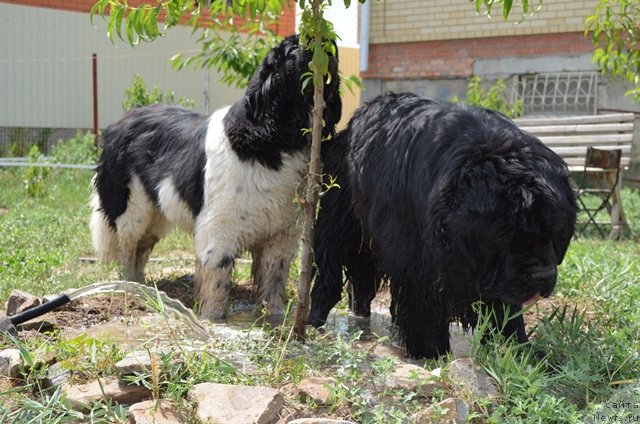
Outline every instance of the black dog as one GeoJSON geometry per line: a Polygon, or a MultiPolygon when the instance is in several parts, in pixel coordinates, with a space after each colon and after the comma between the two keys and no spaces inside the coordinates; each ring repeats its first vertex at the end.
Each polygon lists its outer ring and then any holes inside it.
{"type": "MultiPolygon", "coordinates": [[[[144,280],[144,266],[155,244],[176,225],[194,234],[196,259],[196,294],[200,316],[220,319],[225,313],[235,255],[244,250],[251,251],[254,260],[252,270],[258,293],[258,301],[266,303],[272,315],[282,315],[285,307],[284,291],[290,263],[295,255],[299,237],[296,226],[297,215],[294,200],[297,190],[307,173],[310,142],[301,129],[310,127],[313,104],[313,89],[311,84],[304,88],[302,76],[308,72],[312,53],[302,47],[297,36],[289,36],[269,52],[252,78],[242,99],[207,116],[174,106],[156,105],[132,110],[103,132],[104,149],[94,178],[93,213],[91,224],[94,246],[103,261],[119,260],[127,280],[144,280]]],[[[341,114],[337,56],[331,56],[329,62],[330,74],[324,91],[326,103],[324,137],[332,134],[341,114]]]]}
{"type": "MultiPolygon", "coordinates": [[[[518,129],[508,118],[494,112],[460,104],[441,103],[409,94],[386,94],[357,109],[347,129],[325,145],[323,153],[326,174],[335,176],[340,188],[331,189],[321,200],[315,240],[316,281],[313,290],[309,323],[320,327],[341,295],[343,267],[357,297],[355,313],[367,315],[381,275],[391,280],[392,314],[410,356],[432,358],[450,351],[449,323],[459,319],[466,328],[476,322],[470,306],[480,299],[494,310],[499,322],[507,305],[516,313],[523,304],[551,294],[556,282],[556,268],[562,261],[574,231],[576,204],[565,163],[535,137],[518,129]]],[[[504,330],[507,336],[515,332],[518,342],[528,341],[521,316],[510,321],[504,330]]]]}

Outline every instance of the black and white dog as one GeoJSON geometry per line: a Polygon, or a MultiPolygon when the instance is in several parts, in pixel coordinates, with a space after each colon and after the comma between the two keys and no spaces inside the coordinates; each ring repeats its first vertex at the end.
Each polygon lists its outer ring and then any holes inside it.
{"type": "MultiPolygon", "coordinates": [[[[432,358],[449,352],[449,323],[458,319],[467,327],[476,321],[472,303],[481,300],[494,309],[498,326],[507,304],[514,313],[525,303],[550,294],[556,283],[556,268],[562,261],[574,231],[576,205],[565,162],[535,137],[517,128],[513,122],[498,113],[461,104],[442,103],[410,94],[386,94],[358,108],[346,129],[323,147],[324,173],[335,177],[340,188],[330,189],[321,200],[314,244],[317,270],[309,321],[313,326],[321,326],[341,296],[344,271],[354,289],[356,314],[367,315],[381,277],[390,278],[392,301],[392,316],[399,329],[408,353],[412,356],[432,358]]],[[[528,340],[521,316],[508,322],[503,331],[508,335],[515,334],[520,343],[528,340]]]]}
{"type": "MultiPolygon", "coordinates": [[[[128,280],[144,281],[144,267],[155,244],[176,225],[194,233],[196,256],[196,298],[201,317],[220,318],[225,314],[235,256],[246,249],[253,255],[253,275],[258,291],[258,301],[266,303],[271,315],[284,313],[284,290],[289,268],[297,247],[296,208],[294,201],[297,189],[306,174],[310,142],[301,130],[310,127],[314,93],[311,84],[303,90],[301,75],[308,72],[312,54],[300,45],[298,35],[289,37],[270,51],[251,80],[243,98],[231,106],[206,116],[176,106],[156,105],[131,110],[118,121],[106,128],[102,136],[104,147],[93,182],[91,227],[94,246],[102,261],[119,261],[128,280]]],[[[341,115],[337,55],[330,58],[330,74],[325,89],[324,137],[331,135],[341,115]]]]}

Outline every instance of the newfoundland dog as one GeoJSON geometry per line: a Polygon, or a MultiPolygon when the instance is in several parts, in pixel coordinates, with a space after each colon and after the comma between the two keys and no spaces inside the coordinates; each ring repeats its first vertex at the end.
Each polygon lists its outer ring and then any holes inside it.
{"type": "MultiPolygon", "coordinates": [[[[106,129],[102,136],[104,147],[93,182],[92,215],[91,226],[94,246],[103,261],[119,260],[127,280],[144,281],[144,267],[155,244],[176,225],[194,233],[196,256],[196,298],[201,316],[215,318],[224,316],[230,288],[230,280],[236,254],[244,250],[251,251],[254,261],[252,269],[260,303],[265,303],[271,315],[281,315],[284,309],[284,288],[290,264],[297,246],[295,194],[307,171],[310,141],[301,130],[311,126],[313,87],[303,87],[302,75],[308,72],[312,54],[300,45],[298,36],[289,37],[270,51],[251,80],[243,98],[231,106],[206,116],[176,106],[156,105],[134,109],[106,129]]],[[[324,137],[331,135],[341,114],[337,57],[330,57],[330,74],[325,87],[324,137]]]]}
{"type": "MultiPolygon", "coordinates": [[[[325,174],[335,177],[340,187],[331,189],[321,200],[315,240],[316,280],[313,289],[309,323],[317,327],[324,324],[329,312],[341,297],[343,269],[353,287],[356,313],[367,315],[381,277],[389,277],[391,284],[392,316],[399,329],[408,354],[414,357],[434,358],[450,351],[449,324],[457,319],[467,328],[475,323],[476,317],[470,306],[479,299],[495,312],[495,321],[502,322],[507,305],[515,313],[525,304],[550,294],[556,283],[556,268],[562,261],[574,231],[576,205],[565,162],[535,137],[518,129],[513,122],[498,113],[462,104],[443,103],[409,94],[385,94],[358,109],[346,129],[324,147],[325,174]]],[[[519,343],[528,341],[523,320],[520,316],[509,321],[504,329],[505,335],[515,334],[519,343]]]]}

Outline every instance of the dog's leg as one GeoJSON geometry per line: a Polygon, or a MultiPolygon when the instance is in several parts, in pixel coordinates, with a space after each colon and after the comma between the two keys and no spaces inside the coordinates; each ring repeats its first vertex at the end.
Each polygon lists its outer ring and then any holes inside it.
{"type": "Polygon", "coordinates": [[[162,214],[158,212],[155,214],[147,231],[139,240],[137,244],[133,261],[133,275],[141,279],[136,281],[144,281],[144,270],[147,262],[154,247],[160,239],[162,239],[173,227],[173,225],[167,221],[162,214]]]}
{"type": "Polygon", "coordinates": [[[195,297],[198,304],[199,315],[204,318],[217,319],[223,318],[226,311],[231,284],[231,276],[235,260],[236,248],[220,239],[213,237],[208,238],[207,235],[218,234],[228,235],[221,231],[217,232],[207,231],[197,227],[195,236],[196,254],[196,274],[195,297]]]}
{"type": "Polygon", "coordinates": [[[379,285],[379,281],[375,263],[371,255],[365,252],[354,255],[352,258],[348,258],[346,262],[346,273],[351,286],[350,297],[350,306],[353,313],[358,316],[367,317],[371,316],[371,301],[375,298],[379,285]]]}
{"type": "Polygon", "coordinates": [[[129,200],[126,209],[116,220],[116,234],[118,246],[118,257],[124,276],[127,280],[140,282],[144,282],[144,264],[146,260],[142,261],[142,268],[138,259],[138,252],[149,255],[150,250],[149,245],[153,246],[150,239],[144,240],[149,233],[157,219],[157,212],[153,203],[146,194],[139,178],[135,176],[131,179],[129,200]]]}
{"type": "Polygon", "coordinates": [[[254,281],[258,291],[258,304],[265,304],[268,309],[269,315],[273,317],[279,317],[285,314],[285,287],[288,276],[290,265],[295,255],[297,244],[297,238],[295,232],[288,230],[275,236],[270,239],[258,248],[253,250],[254,261],[256,262],[256,266],[252,267],[254,274],[254,281]]]}
{"type": "Polygon", "coordinates": [[[316,251],[315,257],[316,263],[316,278],[311,293],[311,306],[307,324],[309,324],[317,328],[325,324],[328,315],[332,308],[340,301],[341,297],[343,284],[342,266],[337,246],[334,250],[330,249],[324,252],[320,252],[316,251]]]}
{"type": "Polygon", "coordinates": [[[395,323],[399,327],[402,338],[409,356],[416,358],[424,358],[433,359],[450,352],[449,323],[446,311],[434,305],[445,305],[445,300],[436,295],[425,292],[424,287],[431,283],[423,280],[413,281],[407,279],[403,280],[397,276],[391,275],[391,281],[392,295],[396,306],[395,317],[395,323]]]}

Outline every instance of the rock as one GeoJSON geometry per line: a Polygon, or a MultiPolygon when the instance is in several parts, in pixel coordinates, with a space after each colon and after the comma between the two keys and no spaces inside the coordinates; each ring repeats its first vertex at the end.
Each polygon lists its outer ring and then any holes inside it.
{"type": "MultiPolygon", "coordinates": [[[[46,303],[58,298],[59,296],[60,298],[60,294],[47,294],[42,297],[42,303],[46,303]]],[[[71,292],[70,290],[69,293],[71,292]]]]}
{"type": "Polygon", "coordinates": [[[130,406],[128,413],[130,423],[135,424],[174,424],[187,422],[186,418],[183,415],[170,401],[161,399],[157,401],[153,400],[144,401],[130,406]]]}
{"type": "Polygon", "coordinates": [[[237,424],[253,423],[258,424],[269,424],[276,420],[285,400],[278,390],[269,387],[230,385],[211,383],[202,383],[194,386],[188,391],[188,398],[196,404],[196,418],[204,422],[210,421],[214,423],[237,424]]]}
{"type": "Polygon", "coordinates": [[[403,363],[396,366],[394,370],[386,377],[385,382],[386,386],[393,389],[403,389],[409,392],[417,392],[427,397],[432,396],[433,392],[438,389],[443,389],[447,387],[428,371],[423,368],[416,365],[403,363]]]}
{"type": "Polygon", "coordinates": [[[129,353],[121,360],[114,365],[116,369],[121,376],[139,373],[146,373],[150,371],[152,367],[152,362],[149,351],[135,351],[129,353]]]}
{"type": "Polygon", "coordinates": [[[17,378],[20,373],[20,367],[22,364],[22,358],[19,349],[14,348],[4,349],[5,350],[0,351],[0,375],[11,378],[17,378]]]}
{"type": "Polygon", "coordinates": [[[48,388],[54,388],[63,385],[69,381],[71,377],[71,373],[69,369],[65,369],[61,364],[57,363],[48,367],[46,375],[42,380],[43,387],[48,388]]]}
{"type": "Polygon", "coordinates": [[[340,420],[336,420],[325,418],[299,418],[301,419],[296,419],[288,422],[287,424],[356,424],[351,421],[340,420]]]}
{"type": "Polygon", "coordinates": [[[31,331],[31,330],[39,332],[46,332],[54,330],[55,326],[54,324],[48,321],[44,320],[40,320],[38,321],[30,321],[20,324],[16,325],[17,330],[22,331],[31,331]]]}
{"type": "Polygon", "coordinates": [[[1,340],[6,337],[6,333],[13,336],[17,335],[17,330],[13,324],[11,322],[10,318],[3,314],[0,314],[0,340],[1,340]]]}
{"type": "Polygon", "coordinates": [[[63,389],[68,399],[75,409],[83,411],[88,409],[88,406],[93,402],[109,399],[116,403],[123,404],[133,404],[149,398],[150,394],[149,390],[142,386],[130,385],[124,382],[114,379],[107,380],[97,380],[86,384],[76,385],[71,385],[67,384],[63,385],[63,389]]]}
{"type": "Polygon", "coordinates": [[[372,355],[376,358],[394,357],[401,361],[405,361],[407,358],[405,351],[399,348],[392,346],[381,344],[377,344],[372,351],[372,355]]]}
{"type": "Polygon", "coordinates": [[[466,424],[469,411],[469,405],[461,399],[457,398],[448,398],[437,404],[429,407],[414,416],[411,422],[414,424],[466,424]]]}
{"type": "Polygon", "coordinates": [[[485,371],[474,363],[472,359],[468,358],[461,358],[451,362],[449,370],[449,377],[456,386],[470,391],[476,397],[497,397],[499,392],[495,385],[485,371]]]}
{"type": "MultiPolygon", "coordinates": [[[[164,349],[166,350],[148,351],[135,351],[128,354],[121,360],[114,365],[121,376],[134,374],[138,373],[139,374],[149,373],[152,368],[152,362],[155,361],[160,364],[162,364],[162,355],[171,355],[173,351],[164,349]]],[[[184,361],[176,352],[172,358],[172,363],[177,364],[184,361]]]]}
{"type": "Polygon", "coordinates": [[[307,377],[299,382],[298,387],[298,394],[302,402],[306,402],[310,399],[317,404],[326,404],[331,394],[329,387],[336,385],[336,379],[331,378],[307,377]]]}
{"type": "Polygon", "coordinates": [[[37,297],[29,293],[19,290],[14,289],[11,293],[7,301],[6,308],[6,314],[10,316],[18,314],[23,312],[28,309],[41,305],[41,300],[37,297]]]}

